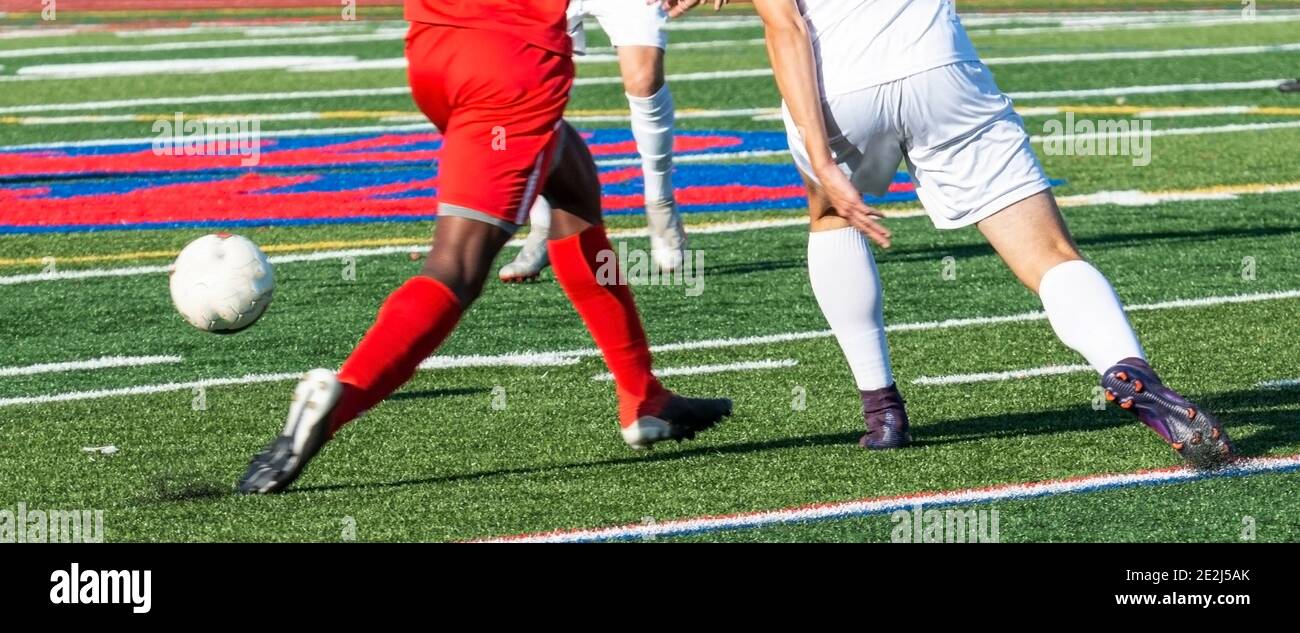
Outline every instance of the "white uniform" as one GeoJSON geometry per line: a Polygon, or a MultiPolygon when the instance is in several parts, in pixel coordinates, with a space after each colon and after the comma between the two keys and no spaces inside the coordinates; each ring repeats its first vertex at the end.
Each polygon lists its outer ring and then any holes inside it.
{"type": "Polygon", "coordinates": [[[666,49],[667,37],[663,28],[668,18],[659,4],[649,5],[643,0],[571,0],[568,10],[569,30],[576,54],[586,54],[586,44],[583,20],[587,17],[595,18],[614,46],[645,46],[666,49]]]}
{"type": "MultiPolygon", "coordinates": [[[[937,228],[959,228],[980,221],[1014,203],[1051,187],[1032,149],[1021,118],[1013,111],[1011,100],[999,90],[988,68],[981,63],[949,0],[797,0],[808,26],[816,55],[825,116],[833,157],[859,190],[878,195],[885,193],[902,159],[906,159],[921,201],[937,228]]],[[[806,175],[813,173],[803,140],[785,109],[787,133],[796,164],[806,175]]]]}

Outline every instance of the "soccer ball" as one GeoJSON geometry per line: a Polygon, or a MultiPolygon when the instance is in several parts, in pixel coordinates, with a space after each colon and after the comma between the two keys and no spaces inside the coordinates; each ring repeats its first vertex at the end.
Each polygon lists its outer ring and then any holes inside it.
{"type": "Polygon", "coordinates": [[[177,257],[171,272],[170,291],[175,308],[193,326],[204,331],[225,334],[235,333],[247,328],[259,320],[272,300],[275,283],[272,267],[265,254],[250,240],[241,236],[222,233],[202,237],[188,244],[177,257]]]}

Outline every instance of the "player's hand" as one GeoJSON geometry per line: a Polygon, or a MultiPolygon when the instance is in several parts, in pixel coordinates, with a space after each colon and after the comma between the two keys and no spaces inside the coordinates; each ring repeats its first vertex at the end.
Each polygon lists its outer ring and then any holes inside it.
{"type": "Polygon", "coordinates": [[[711,2],[715,11],[721,10],[721,8],[729,3],[729,0],[647,0],[647,4],[658,4],[668,13],[669,17],[674,18],[679,17],[697,6],[711,2]]]}
{"type": "Polygon", "coordinates": [[[865,204],[861,194],[844,173],[833,163],[816,170],[816,175],[833,206],[843,218],[849,221],[852,226],[883,248],[890,248],[892,233],[879,221],[885,217],[880,211],[865,204]]]}

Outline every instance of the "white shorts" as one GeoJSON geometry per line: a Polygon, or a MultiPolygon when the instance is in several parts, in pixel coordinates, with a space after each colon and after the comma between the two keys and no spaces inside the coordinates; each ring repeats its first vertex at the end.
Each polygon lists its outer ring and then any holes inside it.
{"type": "MultiPolygon", "coordinates": [[[[1049,181],[1032,148],[1021,117],[1013,110],[1012,101],[998,89],[989,69],[981,63],[961,62],[917,73],[903,79],[828,98],[823,104],[832,153],[836,162],[861,192],[884,195],[902,160],[906,160],[920,200],[938,229],[955,229],[977,223],[1019,201],[1050,188],[1049,181]]],[[[797,167],[811,178],[811,163],[799,133],[783,105],[789,144],[797,167]]]]}
{"type": "Polygon", "coordinates": [[[654,47],[663,50],[667,48],[667,36],[663,28],[668,18],[658,3],[648,6],[645,0],[571,0],[568,11],[569,28],[576,54],[585,54],[586,44],[583,20],[587,17],[594,17],[615,47],[636,46],[654,47]]]}

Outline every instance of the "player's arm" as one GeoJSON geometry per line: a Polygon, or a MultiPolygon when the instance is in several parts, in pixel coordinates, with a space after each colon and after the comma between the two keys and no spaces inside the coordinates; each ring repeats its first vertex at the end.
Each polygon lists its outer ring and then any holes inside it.
{"type": "Polygon", "coordinates": [[[768,52],[778,87],[792,118],[804,141],[816,178],[828,195],[837,212],[868,237],[883,247],[889,248],[891,233],[876,220],[884,216],[863,202],[861,194],[834,162],[831,152],[823,112],[815,57],[807,26],[794,0],[752,0],[764,25],[768,52]]]}

